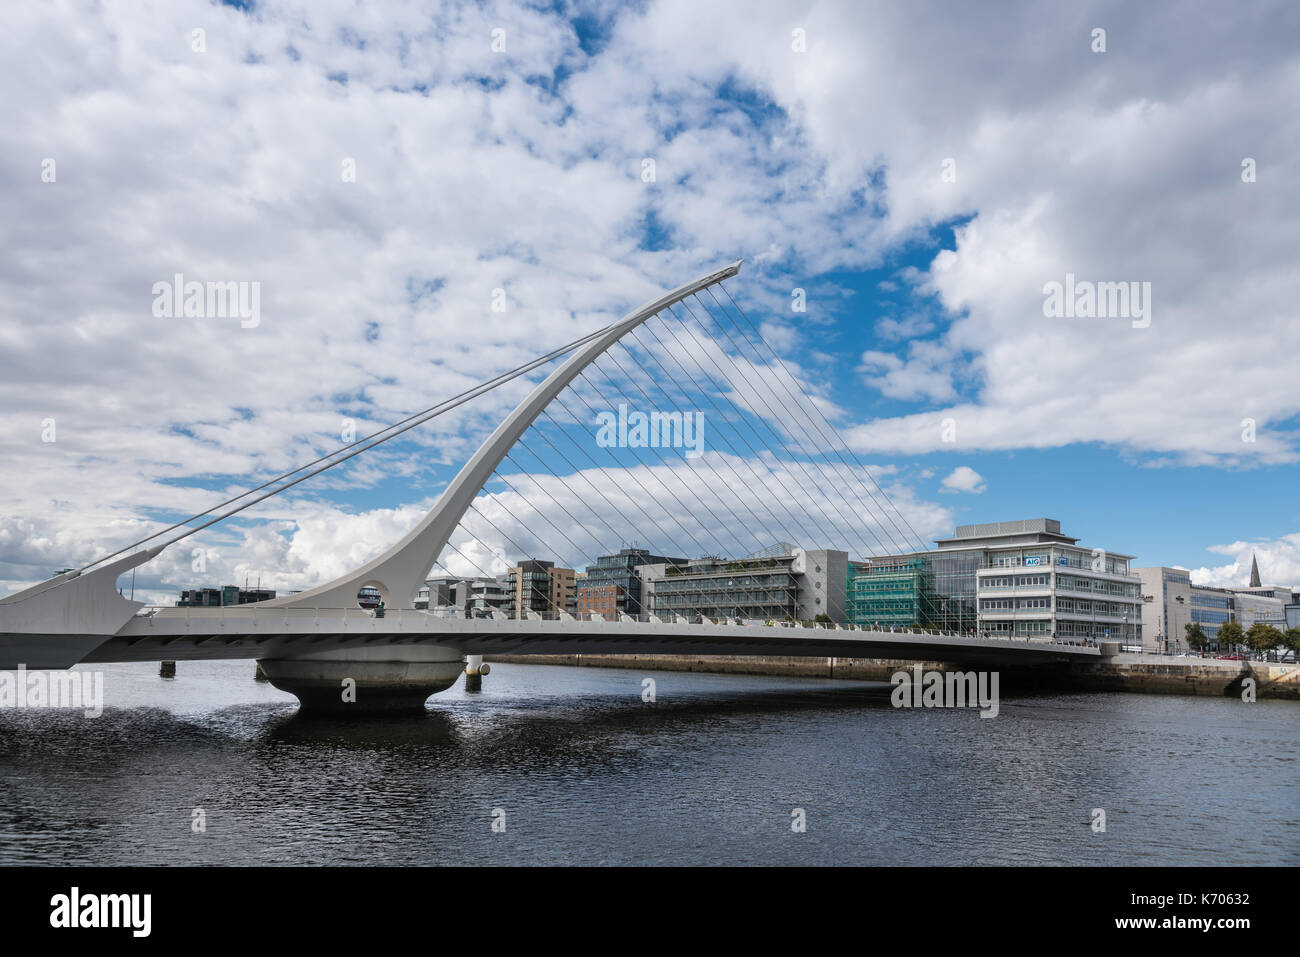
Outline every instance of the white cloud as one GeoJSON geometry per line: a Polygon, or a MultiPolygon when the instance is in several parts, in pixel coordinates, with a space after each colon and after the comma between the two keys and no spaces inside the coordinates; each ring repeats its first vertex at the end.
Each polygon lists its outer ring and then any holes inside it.
{"type": "Polygon", "coordinates": [[[870,349],[862,354],[858,370],[869,385],[889,397],[907,400],[928,399],[939,401],[953,398],[956,394],[953,382],[955,371],[953,357],[945,345],[930,341],[912,341],[909,346],[907,359],[902,359],[892,353],[870,349]]]}
{"type": "Polygon", "coordinates": [[[1190,571],[1192,581],[1197,584],[1221,587],[1244,586],[1249,583],[1252,557],[1258,561],[1261,579],[1264,584],[1300,588],[1300,531],[1269,541],[1247,542],[1242,541],[1208,546],[1208,551],[1230,557],[1232,562],[1218,566],[1202,566],[1190,571]]]}
{"type": "MultiPolygon", "coordinates": [[[[725,7],[699,21],[685,1],[654,6],[641,46],[666,45],[665,67],[692,77],[716,71],[716,57],[730,55],[800,122],[805,140],[826,159],[828,190],[882,172],[885,217],[840,257],[871,256],[933,224],[969,217],[952,250],[939,253],[923,275],[952,321],[942,340],[949,355],[971,354],[970,373],[982,385],[975,401],[933,411],[960,419],[959,447],[997,449],[1102,442],[1184,463],[1234,465],[1295,462],[1298,435],[1286,422],[1300,411],[1300,385],[1292,361],[1295,343],[1300,280],[1286,252],[1300,206],[1294,166],[1300,151],[1300,116],[1293,108],[1300,52],[1280,38],[1300,28],[1300,11],[1260,3],[1235,6],[1233,17],[1187,17],[1175,8],[1103,4],[1080,10],[1023,3],[998,8],[869,8],[851,4],[820,4],[776,17],[751,5],[724,30],[725,7]],[[1071,272],[1084,279],[1151,281],[1155,308],[1149,329],[1098,320],[1048,320],[1042,315],[1043,284],[1071,272]],[[804,24],[810,37],[807,55],[786,55],[776,40],[789,21],[804,24]],[[1113,52],[1089,52],[1090,23],[1106,20],[1113,52]],[[1261,165],[1257,183],[1241,182],[1241,160],[1250,155],[1261,165]],[[1145,51],[1140,58],[1115,52],[1116,37],[1145,51]],[[1258,422],[1257,441],[1242,441],[1244,418],[1258,422]],[[942,181],[941,162],[956,160],[956,182],[942,181]],[[1000,50],[997,73],[986,70],[988,49],[1000,50]]],[[[927,412],[866,423],[853,433],[856,448],[912,453],[940,447],[927,412]]],[[[868,380],[887,397],[936,403],[954,400],[941,386],[944,369],[909,354],[868,380]]]]}
{"type": "Polygon", "coordinates": [[[877,338],[887,342],[906,340],[928,334],[937,327],[933,317],[916,311],[899,320],[891,317],[882,317],[876,321],[874,331],[877,338]]]}
{"type": "Polygon", "coordinates": [[[983,493],[986,487],[984,478],[973,469],[967,466],[959,466],[941,481],[944,491],[951,492],[967,492],[975,494],[983,493]]]}

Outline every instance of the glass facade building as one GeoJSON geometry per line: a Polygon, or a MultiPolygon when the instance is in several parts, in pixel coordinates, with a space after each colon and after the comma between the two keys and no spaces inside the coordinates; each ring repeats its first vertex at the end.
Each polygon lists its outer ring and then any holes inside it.
{"type": "MultiPolygon", "coordinates": [[[[652,555],[647,549],[625,548],[615,554],[598,556],[594,564],[587,566],[583,588],[604,585],[615,586],[618,590],[614,607],[601,609],[589,608],[579,610],[598,610],[608,618],[611,611],[640,618],[647,612],[644,596],[643,579],[637,570],[642,566],[653,564],[686,565],[687,559],[652,555]]],[[[607,602],[609,596],[608,592],[601,592],[601,599],[607,602]]],[[[588,601],[595,601],[594,592],[585,596],[588,601]]]]}
{"type": "Polygon", "coordinates": [[[851,622],[860,625],[910,625],[1027,639],[1035,638],[1073,641],[1118,640],[1129,646],[1141,643],[1141,587],[1129,568],[1131,556],[1077,546],[1077,539],[1061,534],[1059,522],[1049,519],[1031,519],[982,525],[959,526],[953,538],[939,540],[935,551],[876,557],[851,567],[847,587],[851,622]]]}
{"type": "Polygon", "coordinates": [[[1200,624],[1202,632],[1212,643],[1212,648],[1217,648],[1217,632],[1219,627],[1232,619],[1233,603],[1231,593],[1219,592],[1203,587],[1192,587],[1190,591],[1191,623],[1200,624]]]}
{"type": "Polygon", "coordinates": [[[917,625],[938,626],[941,616],[936,614],[940,603],[935,586],[935,573],[931,558],[921,553],[890,559],[884,558],[861,564],[854,563],[846,586],[848,621],[868,626],[887,627],[917,625]]]}

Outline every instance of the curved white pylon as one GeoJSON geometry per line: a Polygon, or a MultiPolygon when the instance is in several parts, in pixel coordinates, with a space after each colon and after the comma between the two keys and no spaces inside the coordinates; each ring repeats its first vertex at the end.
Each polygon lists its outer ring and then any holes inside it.
{"type": "Polygon", "coordinates": [[[344,608],[356,606],[358,589],[367,585],[377,585],[390,608],[412,607],[416,593],[449,540],[458,523],[506,454],[551,400],[588,365],[629,332],[660,311],[694,293],[739,273],[741,260],[684,285],[628,314],[604,335],[587,344],[544,380],[495,430],[442,493],[434,507],[400,542],[362,567],[335,580],[299,594],[260,603],[261,607],[274,606],[293,607],[344,608]]]}

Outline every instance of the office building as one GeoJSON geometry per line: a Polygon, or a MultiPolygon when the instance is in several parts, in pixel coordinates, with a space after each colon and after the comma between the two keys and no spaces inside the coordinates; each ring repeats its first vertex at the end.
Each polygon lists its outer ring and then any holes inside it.
{"type": "Polygon", "coordinates": [[[574,603],[575,574],[573,569],[556,567],[552,561],[526,560],[509,570],[505,578],[505,588],[510,598],[509,613],[513,618],[520,619],[527,617],[529,613],[535,613],[549,619],[558,618],[561,612],[572,614],[575,610],[574,603]]]}
{"type": "MultiPolygon", "coordinates": [[[[1207,600],[1206,592],[1197,596],[1197,603],[1193,602],[1193,587],[1188,570],[1168,567],[1135,568],[1141,582],[1143,651],[1149,653],[1178,654],[1189,650],[1186,641],[1186,629],[1188,625],[1205,617],[1216,618],[1215,603],[1207,600]]],[[[1213,626],[1216,630],[1221,621],[1216,621],[1213,626]]]]}
{"type": "Polygon", "coordinates": [[[1252,553],[1252,559],[1249,584],[1242,588],[1229,588],[1234,594],[1236,619],[1244,631],[1257,623],[1264,623],[1282,630],[1286,629],[1286,606],[1300,601],[1293,588],[1275,585],[1263,585],[1256,556],[1252,553]]]}
{"type": "Polygon", "coordinates": [[[275,590],[257,587],[240,589],[238,586],[229,585],[218,588],[214,587],[205,587],[181,591],[176,607],[211,607],[241,605],[271,600],[277,596],[275,590]]]}
{"type": "Polygon", "coordinates": [[[1285,631],[1285,608],[1287,601],[1280,598],[1243,590],[1234,590],[1234,605],[1235,619],[1245,632],[1256,623],[1262,623],[1285,631]]]}
{"type": "Polygon", "coordinates": [[[511,606],[511,596],[503,579],[487,577],[458,578],[450,576],[429,579],[418,591],[413,606],[418,609],[438,609],[463,617],[490,617],[492,610],[507,609],[511,606]]]}
{"type": "Polygon", "coordinates": [[[580,581],[575,586],[575,615],[579,620],[592,621],[594,613],[604,620],[618,620],[627,606],[627,597],[621,586],[607,581],[596,582],[580,581]]]}
{"type": "Polygon", "coordinates": [[[952,549],[944,554],[928,552],[880,556],[850,564],[847,592],[847,621],[860,625],[885,628],[919,626],[958,632],[973,632],[978,622],[976,599],[977,572],[984,557],[979,550],[952,549]]]}
{"type": "Polygon", "coordinates": [[[1129,570],[1130,555],[1077,545],[1079,539],[1062,534],[1058,520],[1042,518],[957,527],[952,538],[937,540],[935,551],[879,556],[855,564],[847,585],[849,621],[864,626],[914,625],[1028,639],[1117,640],[1127,647],[1138,647],[1142,632],[1140,580],[1129,570]]]}
{"type": "Polygon", "coordinates": [[[1233,593],[1225,589],[1208,586],[1193,585],[1190,590],[1191,622],[1200,625],[1202,631],[1211,642],[1213,647],[1217,647],[1217,630],[1224,624],[1234,619],[1233,593]]]}
{"type": "Polygon", "coordinates": [[[1212,651],[1228,650],[1219,645],[1217,634],[1220,626],[1235,621],[1245,632],[1258,622],[1284,630],[1288,627],[1287,606],[1295,603],[1295,590],[1289,587],[1261,585],[1257,560],[1252,556],[1250,585],[1239,587],[1221,587],[1191,584],[1187,569],[1169,568],[1137,568],[1143,585],[1144,651],[1173,654],[1190,651],[1186,641],[1187,624],[1199,625],[1209,642],[1208,649],[1212,651]]]}
{"type": "Polygon", "coordinates": [[[427,579],[418,590],[412,606],[418,609],[454,607],[460,604],[456,599],[458,588],[462,580],[451,576],[427,579]]]}
{"type": "MultiPolygon", "coordinates": [[[[912,626],[921,623],[932,625],[945,619],[931,611],[936,606],[938,594],[934,589],[932,567],[928,558],[920,554],[897,556],[881,556],[864,563],[852,563],[846,590],[847,606],[846,620],[883,628],[912,626]]],[[[967,627],[973,627],[973,576],[971,577],[972,611],[967,627]]]]}
{"type": "Polygon", "coordinates": [[[612,593],[600,586],[614,586],[617,590],[615,607],[604,609],[643,619],[649,610],[645,598],[645,580],[638,570],[644,565],[685,565],[688,559],[653,555],[645,548],[624,548],[615,554],[598,556],[595,562],[586,568],[585,580],[578,582],[575,596],[580,612],[584,598],[590,603],[608,605],[612,593]]]}
{"type": "Polygon", "coordinates": [[[675,617],[734,618],[754,620],[813,619],[822,614],[841,622],[845,613],[845,585],[848,567],[847,553],[828,549],[806,550],[785,542],[740,560],[708,557],[673,563],[650,563],[640,566],[647,600],[654,614],[667,621],[675,617]]]}

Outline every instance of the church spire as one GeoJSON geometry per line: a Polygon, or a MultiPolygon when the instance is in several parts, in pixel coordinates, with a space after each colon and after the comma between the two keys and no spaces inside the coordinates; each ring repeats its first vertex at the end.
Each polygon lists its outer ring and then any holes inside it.
{"type": "Polygon", "coordinates": [[[1249,587],[1256,588],[1262,586],[1257,561],[1253,552],[1252,555],[1252,562],[1249,587]]]}

